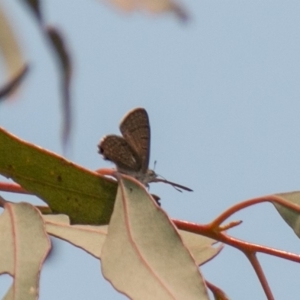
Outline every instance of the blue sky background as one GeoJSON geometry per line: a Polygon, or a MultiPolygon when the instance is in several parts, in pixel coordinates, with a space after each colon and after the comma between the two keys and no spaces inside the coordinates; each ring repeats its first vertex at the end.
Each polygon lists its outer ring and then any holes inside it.
{"type": "MultiPolygon", "coordinates": [[[[97,1],[52,1],[42,1],[43,12],[49,25],[57,26],[65,36],[74,64],[72,91],[74,122],[70,160],[90,169],[112,166],[97,154],[97,144],[104,135],[119,132],[118,125],[124,114],[134,107],[145,107],[149,113],[152,132],[150,168],[157,160],[156,171],[168,179],[194,188],[194,193],[179,193],[171,187],[163,184],[151,184],[151,191],[162,198],[162,206],[171,217],[204,224],[210,221],[227,208],[243,200],[272,193],[300,190],[300,1],[182,1],[191,15],[191,22],[182,25],[173,15],[153,16],[138,13],[123,14],[97,1]]],[[[56,61],[30,13],[21,1],[1,0],[12,19],[30,65],[31,69],[17,98],[0,106],[0,125],[21,138],[62,155],[60,132],[62,122],[60,90],[56,61]]],[[[53,254],[44,266],[41,277],[40,300],[65,299],[127,299],[115,291],[101,275],[99,262],[84,252],[66,243],[55,240],[53,254]]],[[[235,249],[226,246],[220,255],[201,269],[206,279],[222,288],[231,299],[266,299],[253,270],[245,257],[235,249]]],[[[231,219],[244,220],[243,224],[229,233],[241,239],[297,253],[300,245],[298,239],[269,203],[244,210],[231,219]]],[[[263,255],[258,255],[276,300],[298,297],[300,266],[295,263],[263,255]]],[[[0,298],[9,285],[9,276],[0,276],[0,298]]],[[[6,194],[9,199],[19,201],[32,199],[24,196],[6,194]]],[[[0,64],[0,77],[5,73],[0,64]]]]}

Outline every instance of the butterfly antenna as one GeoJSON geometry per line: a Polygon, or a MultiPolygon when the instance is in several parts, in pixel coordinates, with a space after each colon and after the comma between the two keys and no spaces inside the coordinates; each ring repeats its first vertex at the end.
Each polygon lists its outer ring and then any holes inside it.
{"type": "MultiPolygon", "coordinates": [[[[157,182],[162,182],[172,185],[173,188],[180,192],[182,192],[182,190],[190,191],[194,191],[193,190],[189,188],[184,186],[167,180],[162,176],[158,174],[156,175],[162,178],[157,178],[157,177],[152,181],[157,182]]],[[[156,159],[154,162],[154,167],[153,169],[154,171],[157,163],[156,159]]]]}
{"type": "MultiPolygon", "coordinates": [[[[181,190],[174,185],[172,184],[170,185],[176,190],[180,192],[182,192],[182,190],[181,190]]],[[[159,176],[165,181],[162,181],[167,183],[168,183],[168,182],[165,177],[164,177],[160,175],[157,176],[159,176]]]]}
{"type": "Polygon", "coordinates": [[[154,164],[153,170],[155,171],[156,166],[157,162],[155,159],[154,164]]]}
{"type": "Polygon", "coordinates": [[[158,182],[162,182],[172,185],[177,191],[182,192],[182,190],[190,191],[194,191],[193,190],[189,188],[179,184],[166,180],[163,176],[159,175],[158,176],[162,177],[160,178],[156,178],[155,181],[158,182]]]}
{"type": "Polygon", "coordinates": [[[173,184],[172,186],[173,188],[178,191],[182,193],[182,190],[181,190],[175,186],[173,184]]]}

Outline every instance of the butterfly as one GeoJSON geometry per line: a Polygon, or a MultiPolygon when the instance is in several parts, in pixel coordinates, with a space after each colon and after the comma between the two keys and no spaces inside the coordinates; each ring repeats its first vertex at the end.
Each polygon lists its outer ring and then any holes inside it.
{"type": "Polygon", "coordinates": [[[143,108],[135,108],[125,115],[120,124],[120,130],[123,136],[113,135],[108,135],[103,138],[98,145],[99,153],[103,155],[104,159],[109,160],[115,163],[118,171],[119,172],[133,177],[146,186],[151,182],[164,182],[173,185],[175,188],[190,191],[192,190],[184,186],[159,178],[157,174],[152,170],[148,168],[150,155],[150,138],[151,136],[149,119],[147,111],[143,108]]]}

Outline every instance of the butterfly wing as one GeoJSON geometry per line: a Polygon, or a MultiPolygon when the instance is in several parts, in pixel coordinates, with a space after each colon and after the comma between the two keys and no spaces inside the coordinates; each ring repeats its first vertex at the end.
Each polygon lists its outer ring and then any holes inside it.
{"type": "Polygon", "coordinates": [[[141,167],[141,172],[145,174],[148,170],[150,151],[150,127],[148,115],[145,109],[141,108],[136,108],[128,113],[121,122],[120,126],[120,130],[124,138],[127,142],[134,150],[140,159],[141,167]]]}
{"type": "Polygon", "coordinates": [[[141,168],[141,161],[139,157],[125,139],[119,136],[115,135],[108,135],[103,138],[100,142],[98,146],[99,150],[99,153],[103,155],[104,159],[110,160],[116,164],[118,170],[124,173],[129,173],[133,171],[139,172],[141,168]]]}

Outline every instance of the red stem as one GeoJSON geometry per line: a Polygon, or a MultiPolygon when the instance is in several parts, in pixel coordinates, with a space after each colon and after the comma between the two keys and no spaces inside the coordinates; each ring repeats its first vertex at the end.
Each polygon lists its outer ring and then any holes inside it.
{"type": "Polygon", "coordinates": [[[181,229],[198,234],[209,237],[216,240],[234,247],[243,252],[247,257],[251,263],[257,275],[266,294],[268,300],[273,300],[274,298],[271,292],[270,288],[258,261],[255,255],[259,252],[275,256],[293,261],[300,263],[300,256],[295,254],[259,245],[251,243],[246,242],[232,237],[221,231],[217,228],[212,223],[205,225],[201,225],[178,220],[173,220],[177,228],[181,229]]]}
{"type": "Polygon", "coordinates": [[[268,300],[273,300],[275,299],[273,295],[269,286],[266,278],[259,262],[257,258],[255,253],[252,252],[248,253],[244,252],[244,253],[247,257],[252,265],[258,277],[266,295],[268,300]]]}
{"type": "Polygon", "coordinates": [[[235,205],[228,209],[224,212],[212,222],[211,223],[212,228],[216,228],[228,218],[235,213],[245,208],[259,203],[268,202],[274,202],[296,211],[300,213],[300,209],[299,205],[295,204],[292,203],[278,196],[274,195],[270,195],[268,196],[258,197],[258,198],[247,200],[239,203],[235,205]]]}
{"type": "Polygon", "coordinates": [[[24,189],[19,185],[17,184],[4,182],[0,182],[0,191],[10,192],[15,193],[28,194],[32,194],[30,193],[24,189]]]}
{"type": "Polygon", "coordinates": [[[211,224],[206,225],[202,225],[194,223],[190,223],[185,221],[173,220],[177,228],[187,231],[206,236],[224,243],[234,247],[244,252],[246,251],[251,252],[258,252],[267,254],[271,255],[292,261],[300,263],[300,255],[298,255],[288,252],[272,248],[251,243],[237,239],[226,234],[226,233],[211,229],[211,224]]]}

